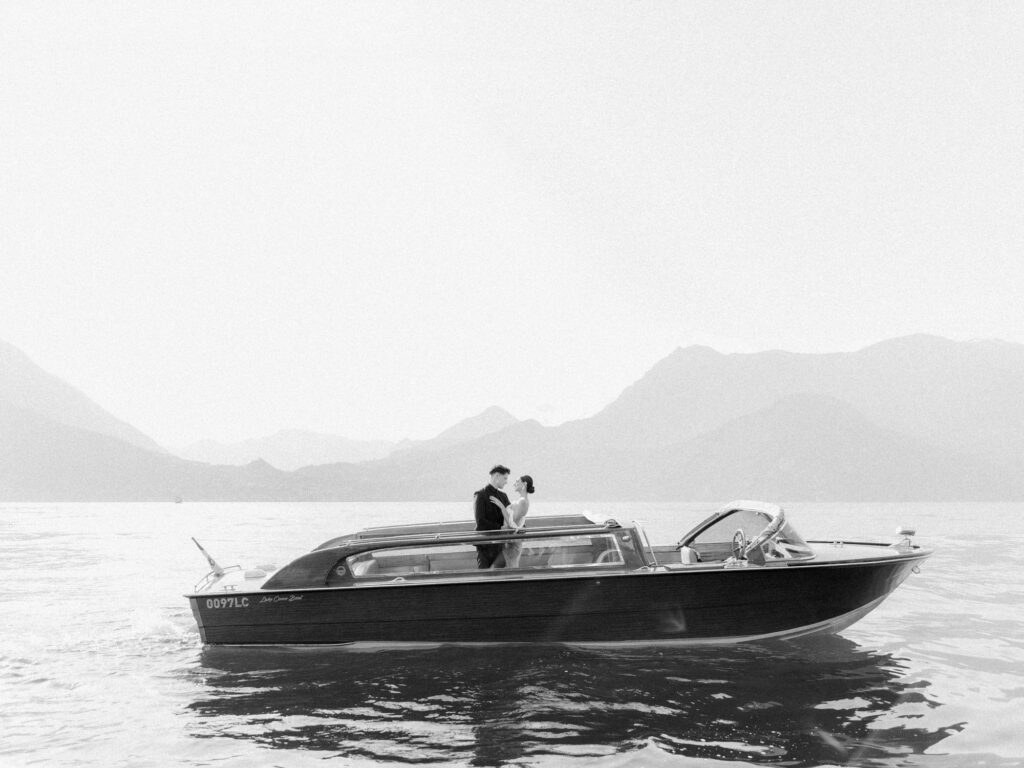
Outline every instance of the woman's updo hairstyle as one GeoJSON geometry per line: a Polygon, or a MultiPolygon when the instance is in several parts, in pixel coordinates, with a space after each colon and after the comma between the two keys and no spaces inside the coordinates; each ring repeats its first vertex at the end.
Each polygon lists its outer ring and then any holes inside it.
{"type": "Polygon", "coordinates": [[[526,490],[528,494],[534,493],[534,487],[532,477],[528,475],[523,475],[520,479],[526,486],[526,490]]]}

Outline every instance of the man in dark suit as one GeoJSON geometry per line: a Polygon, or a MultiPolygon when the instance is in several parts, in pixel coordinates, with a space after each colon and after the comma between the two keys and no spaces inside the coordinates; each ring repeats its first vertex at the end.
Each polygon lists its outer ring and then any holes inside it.
{"type": "MultiPolygon", "coordinates": [[[[475,518],[477,531],[485,531],[500,530],[504,524],[504,511],[510,502],[508,496],[501,490],[507,483],[510,472],[508,468],[502,465],[496,465],[490,471],[490,483],[475,493],[475,518]]],[[[485,569],[495,566],[503,551],[503,544],[476,545],[478,568],[485,569]]],[[[499,561],[495,567],[501,567],[505,564],[499,561]]]]}

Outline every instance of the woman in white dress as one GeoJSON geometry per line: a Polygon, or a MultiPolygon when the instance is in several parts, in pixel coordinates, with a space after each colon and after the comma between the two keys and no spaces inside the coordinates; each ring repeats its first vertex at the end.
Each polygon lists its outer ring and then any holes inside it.
{"type": "MultiPolygon", "coordinates": [[[[519,494],[518,498],[508,505],[503,511],[505,522],[503,529],[508,530],[521,530],[524,526],[524,522],[530,506],[529,494],[535,493],[532,477],[528,475],[523,475],[514,483],[513,490],[519,494]]],[[[503,556],[504,554],[505,567],[514,568],[518,567],[524,543],[517,541],[513,541],[504,545],[503,556]]]]}

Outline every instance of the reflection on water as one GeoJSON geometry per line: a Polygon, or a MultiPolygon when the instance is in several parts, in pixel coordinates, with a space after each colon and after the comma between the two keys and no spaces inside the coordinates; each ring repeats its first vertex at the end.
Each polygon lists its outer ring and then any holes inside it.
{"type": "Polygon", "coordinates": [[[926,750],[963,726],[956,722],[932,730],[916,724],[922,710],[939,707],[926,682],[909,680],[902,662],[891,655],[863,649],[842,637],[823,637],[799,642],[747,645],[726,648],[594,650],[561,646],[437,647],[426,649],[273,649],[205,648],[193,673],[197,692],[191,706],[193,736],[229,736],[267,747],[326,750],[346,757],[417,762],[457,762],[483,766],[513,763],[549,756],[602,756],[655,746],[661,751],[682,756],[796,766],[832,764],[889,765],[926,750]]]}

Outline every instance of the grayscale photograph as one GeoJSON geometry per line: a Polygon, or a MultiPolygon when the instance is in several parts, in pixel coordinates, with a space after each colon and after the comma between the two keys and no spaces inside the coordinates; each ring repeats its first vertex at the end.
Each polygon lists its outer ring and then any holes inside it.
{"type": "Polygon", "coordinates": [[[80,768],[377,768],[904,768],[1024,768],[1024,215],[1024,3],[672,0],[393,0],[287,3],[276,0],[0,0],[0,766],[80,768]]]}

